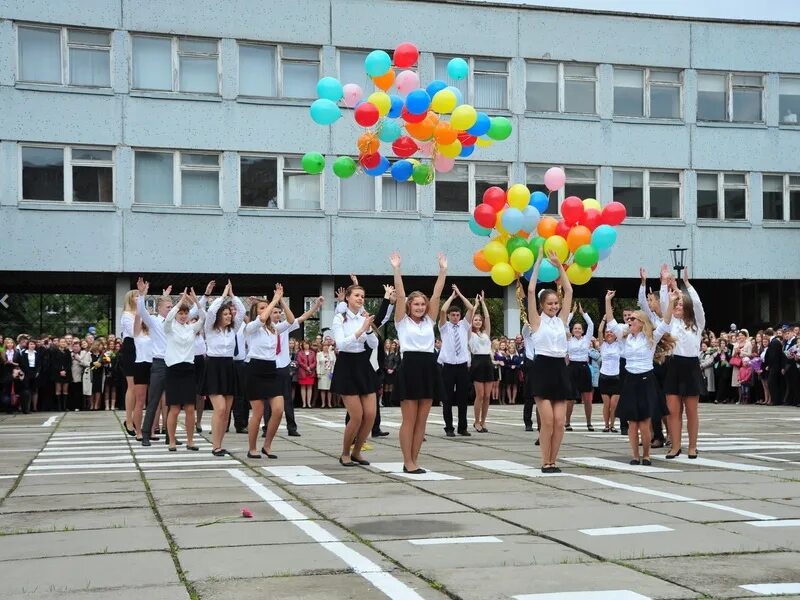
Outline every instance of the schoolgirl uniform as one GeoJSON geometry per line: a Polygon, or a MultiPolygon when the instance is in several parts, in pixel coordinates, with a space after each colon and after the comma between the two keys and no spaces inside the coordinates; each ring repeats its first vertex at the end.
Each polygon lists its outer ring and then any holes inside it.
{"type": "Polygon", "coordinates": [[[143,332],[133,338],[135,346],[135,360],[133,374],[135,385],[149,385],[150,381],[150,375],[153,357],[153,346],[151,337],[143,332]]]}
{"type": "Polygon", "coordinates": [[[167,406],[175,406],[194,405],[196,400],[195,387],[194,345],[197,333],[202,331],[205,315],[201,307],[198,311],[198,321],[194,323],[179,324],[175,319],[181,304],[176,304],[169,312],[164,323],[164,332],[166,339],[166,351],[164,359],[166,367],[165,389],[167,406]]]}
{"type": "Polygon", "coordinates": [[[282,321],[274,325],[274,332],[267,330],[260,319],[256,318],[245,326],[244,333],[247,344],[246,371],[246,382],[245,399],[249,401],[267,401],[275,397],[283,397],[283,384],[277,373],[276,361],[277,355],[280,351],[278,347],[281,334],[291,326],[288,321],[282,321]]]}
{"type": "MultiPolygon", "coordinates": [[[[135,344],[134,325],[135,314],[125,311],[123,311],[120,317],[120,335],[123,339],[120,355],[120,363],[122,371],[125,376],[135,376],[135,365],[137,356],[135,344]]],[[[153,362],[151,356],[150,362],[153,362]]]]}
{"type": "Polygon", "coordinates": [[[331,329],[338,351],[337,359],[331,383],[331,391],[338,394],[351,396],[356,395],[361,396],[375,393],[378,384],[377,376],[370,360],[372,351],[377,348],[379,341],[378,337],[371,329],[357,338],[355,334],[362,326],[365,319],[363,315],[353,313],[349,308],[343,313],[339,313],[334,316],[331,329]]]}
{"type": "Polygon", "coordinates": [[[620,358],[622,357],[623,345],[620,340],[615,340],[613,343],[603,342],[600,347],[601,362],[598,386],[600,394],[609,396],[620,395],[620,358]]]}
{"type": "Polygon", "coordinates": [[[524,349],[525,357],[523,365],[524,376],[523,395],[524,402],[523,413],[523,421],[527,432],[533,430],[533,416],[534,396],[532,386],[533,368],[533,364],[536,357],[533,334],[527,321],[523,326],[521,332],[524,342],[524,349]]]}
{"type": "Polygon", "coordinates": [[[495,381],[494,371],[494,367],[491,356],[491,338],[487,333],[480,331],[479,333],[471,332],[468,341],[468,346],[472,357],[470,371],[470,377],[473,382],[489,383],[495,381]]]}
{"type": "Polygon", "coordinates": [[[237,431],[247,429],[249,413],[249,405],[246,399],[246,381],[247,365],[245,361],[247,357],[245,335],[245,323],[242,321],[236,331],[235,349],[234,358],[235,388],[233,409],[234,425],[237,431]]]}
{"type": "Polygon", "coordinates": [[[400,401],[414,401],[426,399],[440,400],[445,397],[444,386],[434,350],[435,346],[434,321],[427,313],[419,323],[407,315],[399,322],[395,324],[400,345],[402,358],[398,371],[398,376],[396,392],[400,401]]]}
{"type": "Polygon", "coordinates": [[[206,352],[207,350],[205,337],[204,337],[202,332],[197,334],[195,338],[194,353],[195,376],[196,390],[196,394],[202,396],[206,395],[205,388],[205,370],[206,352]]]}
{"type": "MultiPolygon", "coordinates": [[[[539,328],[530,335],[530,341],[536,353],[526,380],[530,382],[529,393],[533,396],[553,401],[565,400],[571,398],[573,393],[566,360],[568,350],[567,345],[567,335],[564,323],[558,316],[551,317],[541,314],[539,328]]],[[[526,340],[526,353],[528,346],[528,341],[526,340]]]]}
{"type": "MultiPolygon", "coordinates": [[[[693,286],[689,286],[686,290],[692,301],[695,314],[695,324],[694,328],[689,327],[682,319],[672,318],[669,333],[677,340],[666,366],[663,388],[665,394],[683,397],[700,396],[703,386],[703,382],[699,356],[702,332],[705,328],[706,321],[704,310],[699,296],[693,286]]],[[[662,288],[661,300],[663,307],[666,293],[662,288]]]]}
{"type": "Polygon", "coordinates": [[[569,369],[570,379],[573,390],[570,398],[578,399],[582,393],[593,392],[591,371],[589,365],[589,350],[591,346],[591,341],[594,331],[594,326],[591,318],[588,314],[584,314],[584,318],[586,322],[586,333],[579,339],[570,335],[567,344],[567,350],[569,358],[569,369]]]}
{"type": "Polygon", "coordinates": [[[237,332],[244,318],[245,308],[238,297],[233,296],[232,302],[236,307],[236,315],[232,322],[231,327],[221,330],[214,327],[217,314],[223,306],[224,298],[220,297],[213,301],[208,309],[207,317],[204,324],[206,350],[205,369],[203,393],[210,395],[234,396],[236,389],[236,376],[234,366],[234,359],[237,343],[237,332]]]}

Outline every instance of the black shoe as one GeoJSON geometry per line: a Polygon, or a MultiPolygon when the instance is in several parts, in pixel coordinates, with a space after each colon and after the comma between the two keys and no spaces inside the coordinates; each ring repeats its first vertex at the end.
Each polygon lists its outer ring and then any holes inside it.
{"type": "Polygon", "coordinates": [[[642,459],[642,460],[641,464],[644,466],[652,466],[652,463],[650,459],[642,459]]]}
{"type": "Polygon", "coordinates": [[[540,446],[540,440],[537,436],[537,440],[535,442],[535,446],[540,446]]]}
{"type": "Polygon", "coordinates": [[[177,448],[175,447],[170,447],[169,446],[168,451],[172,452],[176,452],[177,450],[177,448]]]}
{"type": "Polygon", "coordinates": [[[135,439],[136,441],[141,443],[143,440],[143,438],[136,437],[135,439]]]}
{"type": "Polygon", "coordinates": [[[592,425],[587,425],[587,430],[590,432],[594,432],[595,430],[592,425]]]}
{"type": "Polygon", "coordinates": [[[631,459],[629,463],[631,465],[640,465],[641,463],[639,459],[631,459]]]}
{"type": "Polygon", "coordinates": [[[151,444],[150,439],[143,437],[141,441],[142,446],[148,447],[152,445],[151,444]]]}
{"type": "Polygon", "coordinates": [[[236,428],[236,433],[239,434],[247,434],[248,432],[247,428],[246,427],[242,428],[240,427],[241,428],[236,428]]]}
{"type": "Polygon", "coordinates": [[[359,465],[364,466],[368,466],[370,465],[369,461],[357,458],[351,455],[350,458],[352,462],[354,462],[359,465]]]}
{"type": "Polygon", "coordinates": [[[423,474],[427,472],[425,469],[420,468],[410,471],[404,466],[403,467],[403,472],[409,474],[423,474]]]}
{"type": "Polygon", "coordinates": [[[279,457],[278,456],[267,452],[263,447],[261,450],[261,453],[266,456],[270,459],[276,459],[279,457]]]}
{"type": "Polygon", "coordinates": [[[195,428],[196,433],[198,433],[198,434],[203,432],[202,426],[200,425],[196,425],[195,428]]]}
{"type": "Polygon", "coordinates": [[[689,454],[687,455],[689,459],[697,459],[697,453],[693,454],[689,454]]]}
{"type": "Polygon", "coordinates": [[[373,433],[372,436],[373,438],[378,437],[384,437],[389,436],[389,432],[383,431],[378,431],[377,433],[373,433]]]}
{"type": "Polygon", "coordinates": [[[542,473],[550,474],[555,472],[556,467],[552,466],[547,466],[549,467],[542,467],[541,470],[542,473]]]}
{"type": "Polygon", "coordinates": [[[301,437],[301,435],[297,430],[293,430],[288,432],[288,436],[295,437],[301,437]]]}
{"type": "Polygon", "coordinates": [[[569,432],[573,431],[572,425],[568,424],[566,425],[565,426],[565,431],[569,431],[569,432]]]}
{"type": "Polygon", "coordinates": [[[192,446],[187,445],[186,448],[187,450],[194,451],[199,451],[199,449],[197,446],[191,445],[192,446]]]}
{"type": "Polygon", "coordinates": [[[677,452],[673,454],[666,454],[665,457],[667,459],[673,459],[680,455],[681,453],[681,449],[679,448],[677,452]]]}
{"type": "Polygon", "coordinates": [[[132,437],[135,437],[135,430],[128,429],[127,426],[127,422],[125,421],[123,421],[123,426],[127,434],[132,437]]]}
{"type": "Polygon", "coordinates": [[[166,428],[162,428],[159,433],[162,435],[167,435],[168,433],[166,428]]]}
{"type": "MultiPolygon", "coordinates": [[[[212,455],[216,456],[217,457],[223,457],[227,455],[228,454],[227,450],[226,450],[222,448],[220,448],[212,450],[212,455]]],[[[249,452],[248,455],[249,457],[249,452]]]]}
{"type": "Polygon", "coordinates": [[[455,435],[454,431],[450,430],[447,430],[446,433],[446,437],[455,437],[455,435]]]}
{"type": "Polygon", "coordinates": [[[458,434],[460,436],[467,437],[471,437],[471,433],[467,432],[469,431],[463,430],[465,431],[459,431],[458,434]]]}
{"type": "Polygon", "coordinates": [[[340,456],[339,459],[339,464],[345,467],[354,467],[358,466],[357,463],[351,461],[349,462],[344,462],[340,456]]]}
{"type": "Polygon", "coordinates": [[[627,436],[628,434],[628,428],[623,428],[620,430],[620,434],[623,436],[627,436]]]}
{"type": "Polygon", "coordinates": [[[533,432],[534,430],[532,426],[525,426],[525,431],[528,432],[533,432]]]}
{"type": "Polygon", "coordinates": [[[261,459],[261,454],[259,453],[254,453],[256,454],[250,453],[248,450],[247,456],[248,458],[253,459],[261,459]]]}
{"type": "Polygon", "coordinates": [[[480,433],[489,433],[489,430],[482,426],[480,430],[480,433]]]}
{"type": "Polygon", "coordinates": [[[555,466],[553,466],[551,467],[552,471],[550,472],[555,473],[561,473],[562,471],[559,467],[555,466]]]}

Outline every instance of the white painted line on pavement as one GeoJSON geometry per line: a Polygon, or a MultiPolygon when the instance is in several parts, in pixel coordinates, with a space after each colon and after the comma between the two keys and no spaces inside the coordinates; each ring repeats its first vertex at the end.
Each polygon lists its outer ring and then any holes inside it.
{"type": "Polygon", "coordinates": [[[601,591],[589,591],[563,592],[536,594],[517,595],[512,597],[516,600],[622,600],[652,600],[651,598],[634,592],[629,590],[605,590],[601,591]]]}
{"type": "Polygon", "coordinates": [[[277,467],[262,467],[262,469],[275,476],[293,485],[320,485],[343,484],[346,482],[328,476],[319,471],[307,466],[279,466],[277,467]]]}
{"type": "Polygon", "coordinates": [[[90,475],[106,474],[129,473],[140,473],[136,468],[132,469],[123,469],[99,471],[67,471],[45,472],[30,473],[30,468],[25,473],[25,477],[44,476],[48,476],[67,475],[71,476],[92,474],[90,475]]]}
{"type": "Polygon", "coordinates": [[[681,472],[678,470],[649,466],[635,465],[631,465],[626,462],[625,463],[612,460],[593,457],[573,457],[571,458],[563,458],[562,460],[579,465],[621,471],[625,471],[641,473],[658,473],[681,472]]]}
{"type": "Polygon", "coordinates": [[[393,600],[422,600],[424,599],[411,588],[356,551],[336,539],[333,535],[318,524],[308,519],[296,509],[281,499],[262,484],[239,469],[228,469],[229,474],[240,481],[263,499],[274,509],[303,531],[321,546],[341,559],[357,573],[366,579],[387,596],[393,600]]]}
{"type": "Polygon", "coordinates": [[[53,425],[57,422],[59,417],[56,415],[49,417],[46,421],[41,424],[42,427],[47,427],[53,425]]]}
{"type": "MultiPolygon", "coordinates": [[[[53,463],[64,463],[85,461],[92,457],[82,456],[59,458],[55,458],[48,456],[42,458],[40,454],[33,462],[35,464],[44,463],[48,464],[53,463]]],[[[132,460],[132,456],[128,453],[114,456],[107,456],[97,457],[98,460],[105,461],[132,460]]]]}
{"type": "Polygon", "coordinates": [[[470,464],[483,468],[518,476],[523,476],[533,478],[567,476],[567,473],[542,473],[540,468],[505,460],[480,460],[476,461],[466,461],[470,464]]]}
{"type": "Polygon", "coordinates": [[[237,460],[221,459],[219,458],[215,460],[197,460],[190,462],[192,463],[176,461],[168,462],[158,462],[152,463],[140,462],[139,466],[144,469],[148,468],[171,467],[175,467],[185,465],[189,465],[193,466],[200,465],[221,465],[240,464],[237,460]]]}
{"type": "Polygon", "coordinates": [[[403,462],[389,462],[387,463],[371,463],[371,466],[379,471],[405,478],[418,481],[431,481],[454,480],[459,480],[463,478],[432,471],[428,471],[422,474],[403,473],[403,462]]]}
{"type": "Polygon", "coordinates": [[[800,527],[800,519],[786,519],[782,520],[762,521],[755,521],[745,522],[748,524],[757,527],[765,528],[796,527],[800,527]]]}
{"type": "Polygon", "coordinates": [[[88,464],[68,465],[64,464],[60,465],[32,465],[28,467],[28,471],[51,470],[94,469],[120,467],[135,467],[134,462],[127,462],[123,463],[106,463],[88,464]]]}
{"type": "Polygon", "coordinates": [[[81,439],[95,439],[110,438],[127,439],[124,433],[120,431],[111,431],[109,432],[72,432],[54,433],[51,440],[58,441],[72,440],[77,441],[81,439]]]}
{"type": "MultiPolygon", "coordinates": [[[[739,463],[716,460],[699,457],[694,459],[690,459],[686,456],[681,455],[671,460],[676,463],[681,464],[719,468],[736,471],[781,471],[782,469],[744,463],[739,463]]],[[[654,456],[660,460],[667,460],[665,456],[654,456]]]]}
{"type": "Polygon", "coordinates": [[[798,464],[797,461],[792,461],[788,459],[778,458],[762,454],[750,453],[743,453],[739,455],[746,458],[751,458],[764,461],[771,462],[798,464]]]}
{"type": "Polygon", "coordinates": [[[643,525],[639,526],[624,526],[603,528],[587,529],[581,529],[580,532],[591,536],[606,536],[625,535],[649,533],[664,532],[674,531],[673,529],[660,525],[643,525]]]}
{"type": "Polygon", "coordinates": [[[733,443],[725,445],[714,446],[700,445],[697,447],[701,450],[714,451],[734,451],[757,450],[777,449],[786,450],[800,450],[800,445],[791,443],[779,442],[770,443],[742,442],[740,443],[733,443]]]}
{"type": "Polygon", "coordinates": [[[58,448],[74,448],[104,446],[128,446],[127,440],[121,438],[119,439],[97,440],[52,440],[47,443],[47,447],[58,448]]]}
{"type": "Polygon", "coordinates": [[[502,543],[501,539],[494,536],[475,536],[471,537],[436,538],[411,539],[407,540],[411,544],[420,546],[429,545],[469,544],[498,543],[502,543]]]}
{"type": "Polygon", "coordinates": [[[741,585],[740,588],[762,595],[779,595],[800,593],[800,583],[769,583],[765,584],[759,584],[741,585]]]}

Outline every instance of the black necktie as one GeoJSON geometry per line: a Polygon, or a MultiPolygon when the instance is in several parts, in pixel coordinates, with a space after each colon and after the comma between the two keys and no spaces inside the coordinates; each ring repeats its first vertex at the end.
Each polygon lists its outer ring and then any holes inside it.
{"type": "Polygon", "coordinates": [[[235,334],[235,340],[234,357],[238,356],[239,352],[238,338],[238,334],[235,334]]]}

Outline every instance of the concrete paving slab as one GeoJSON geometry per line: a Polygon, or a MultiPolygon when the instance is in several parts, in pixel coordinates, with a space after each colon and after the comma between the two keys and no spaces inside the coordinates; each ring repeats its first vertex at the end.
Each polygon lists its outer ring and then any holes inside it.
{"type": "MultiPolygon", "coordinates": [[[[733,483],[727,484],[713,484],[714,489],[733,492],[750,498],[759,499],[788,498],[796,498],[800,497],[800,482],[788,481],[772,481],[764,483],[745,483],[739,484],[733,483]]],[[[710,487],[699,482],[699,484],[704,487],[710,487]]]]}
{"type": "Polygon", "coordinates": [[[415,515],[421,512],[430,514],[437,513],[446,513],[450,514],[472,510],[467,507],[456,503],[449,500],[421,492],[408,490],[387,496],[372,498],[360,498],[354,501],[350,501],[338,499],[328,500],[317,500],[314,505],[322,514],[337,519],[357,517],[389,517],[407,515],[415,515]]]}
{"type": "MultiPolygon", "coordinates": [[[[746,521],[753,520],[753,517],[719,510],[720,509],[684,502],[655,502],[644,504],[636,504],[641,508],[657,513],[674,516],[685,520],[699,523],[721,521],[746,521]]],[[[726,500],[713,504],[718,504],[739,510],[757,513],[780,518],[800,518],[800,507],[793,507],[770,502],[751,500],[726,500]]]]}
{"type": "Polygon", "coordinates": [[[112,509],[74,510],[18,513],[4,514],[0,521],[0,532],[6,534],[37,532],[51,532],[92,529],[131,528],[153,526],[158,524],[150,508],[137,508],[121,510],[114,508],[112,509]]]}
{"type": "MultiPolygon", "coordinates": [[[[309,536],[292,523],[284,521],[260,521],[242,518],[240,521],[217,523],[199,527],[195,525],[171,526],[168,529],[181,549],[188,549],[209,547],[295,544],[311,542],[309,536]]],[[[329,522],[319,522],[320,526],[341,541],[354,541],[352,534],[329,522]]],[[[273,547],[269,552],[276,552],[273,547]]]]}
{"type": "Polygon", "coordinates": [[[169,479],[161,478],[152,480],[148,479],[148,484],[152,492],[171,490],[200,490],[222,488],[232,488],[241,487],[241,483],[229,475],[225,470],[215,472],[216,477],[206,477],[194,479],[190,478],[169,479]]]}
{"type": "Polygon", "coordinates": [[[169,550],[169,546],[161,528],[157,526],[144,527],[67,531],[4,536],[0,549],[0,561],[9,561],[38,558],[140,551],[147,550],[169,550]]]}
{"type": "MultiPolygon", "coordinates": [[[[742,500],[743,496],[729,492],[695,486],[682,486],[675,484],[665,484],[661,482],[644,481],[639,484],[650,489],[686,496],[697,500],[710,501],[719,501],[742,500]]],[[[621,504],[644,504],[654,502],[664,502],[663,497],[618,489],[598,486],[595,490],[588,492],[595,498],[621,504]]]]}
{"type": "MultiPolygon", "coordinates": [[[[283,516],[262,501],[251,502],[199,504],[173,505],[163,506],[158,509],[164,523],[169,526],[194,525],[205,523],[211,523],[219,519],[236,519],[240,516],[242,507],[246,506],[251,510],[255,521],[265,521],[286,520],[283,516]]],[[[311,519],[321,518],[299,502],[289,500],[287,504],[302,512],[311,519]]]]}
{"type": "Polygon", "coordinates": [[[360,499],[388,497],[393,495],[413,492],[414,488],[403,483],[399,483],[389,480],[372,483],[353,483],[345,485],[311,485],[292,488],[293,494],[309,500],[349,499],[354,498],[360,499]]]}
{"type": "Polygon", "coordinates": [[[37,472],[39,473],[26,472],[22,479],[22,483],[28,485],[84,484],[91,485],[96,483],[100,483],[132,481],[141,481],[141,475],[138,471],[128,472],[119,472],[113,471],[109,473],[49,473],[37,472]]]}
{"type": "Polygon", "coordinates": [[[491,514],[536,531],[572,530],[586,528],[654,524],[668,525],[680,521],[676,518],[664,515],[658,516],[644,509],[620,505],[613,505],[593,500],[587,498],[587,502],[577,509],[573,506],[553,508],[537,508],[516,510],[492,511],[491,514]]]}
{"type": "Polygon", "coordinates": [[[516,509],[549,508],[569,506],[578,507],[595,504],[597,502],[589,497],[560,490],[544,489],[538,488],[533,490],[514,492],[485,492],[462,494],[447,494],[448,498],[476,509],[486,511],[494,511],[516,509]]]}
{"type": "MultiPolygon", "coordinates": [[[[240,484],[238,487],[228,487],[203,489],[171,490],[152,490],[152,494],[158,506],[181,505],[193,505],[219,503],[250,503],[263,501],[259,496],[240,484]]],[[[225,477],[233,480],[226,472],[225,477]]],[[[276,491],[279,496],[284,497],[280,492],[276,491]]]]}
{"type": "Polygon", "coordinates": [[[35,501],[28,497],[17,497],[13,495],[5,500],[0,508],[0,514],[23,512],[35,512],[59,510],[85,510],[99,508],[114,507],[118,509],[150,506],[146,494],[142,491],[132,491],[134,492],[112,493],[71,494],[53,496],[37,497],[35,501]]]}
{"type": "Polygon", "coordinates": [[[368,540],[381,540],[456,536],[473,536],[519,534],[528,532],[520,528],[484,514],[472,512],[463,512],[452,514],[419,514],[396,518],[355,517],[338,519],[341,525],[368,540]]]}
{"type": "MultiPolygon", "coordinates": [[[[46,484],[30,484],[31,478],[27,477],[13,492],[13,497],[51,496],[77,494],[86,493],[87,485],[82,483],[46,484]]],[[[91,493],[121,493],[144,492],[144,485],[140,478],[136,480],[123,481],[96,482],[91,485],[91,493]]]]}
{"type": "Polygon", "coordinates": [[[134,587],[68,592],[52,592],[38,588],[32,592],[25,592],[18,594],[4,594],[4,600],[31,600],[32,596],[39,600],[106,600],[111,596],[116,600],[140,600],[145,597],[149,600],[189,600],[190,596],[184,585],[176,584],[166,585],[134,587]]]}
{"type": "Polygon", "coordinates": [[[740,534],[778,547],[782,549],[800,552],[800,526],[786,527],[770,527],[768,528],[756,527],[745,522],[737,523],[718,523],[714,524],[715,528],[740,534]]]}

